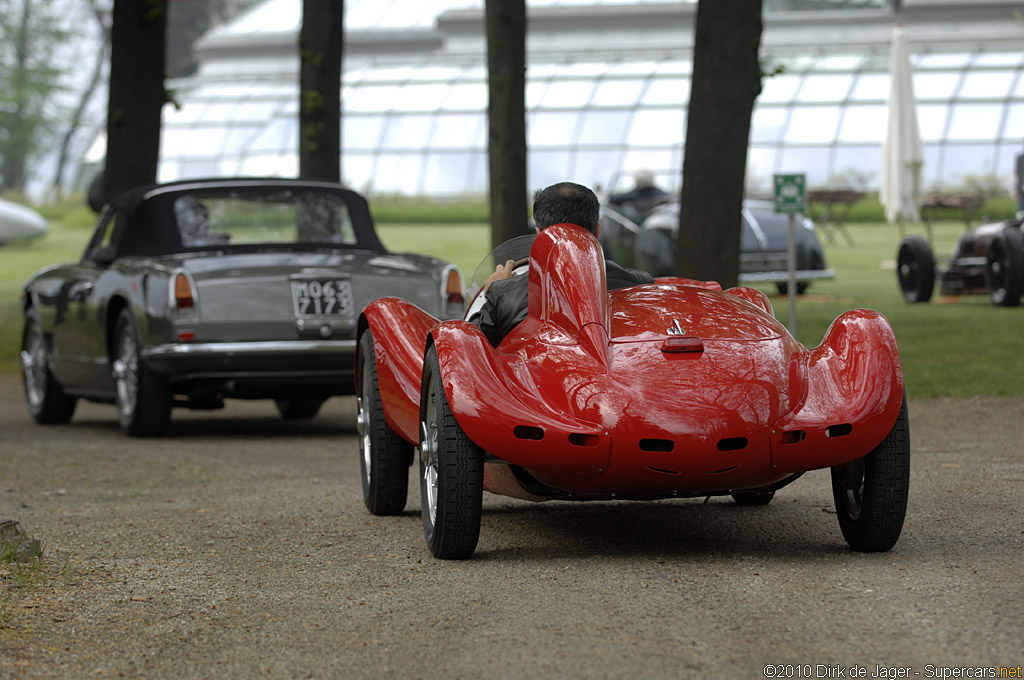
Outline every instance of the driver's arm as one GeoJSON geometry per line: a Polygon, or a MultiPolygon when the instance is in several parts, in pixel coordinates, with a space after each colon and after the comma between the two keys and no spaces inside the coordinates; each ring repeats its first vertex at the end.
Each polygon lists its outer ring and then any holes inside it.
{"type": "Polygon", "coordinates": [[[499,264],[491,275],[489,275],[480,294],[486,296],[487,291],[493,282],[509,278],[512,274],[514,266],[514,261],[510,259],[503,264],[499,264]]]}

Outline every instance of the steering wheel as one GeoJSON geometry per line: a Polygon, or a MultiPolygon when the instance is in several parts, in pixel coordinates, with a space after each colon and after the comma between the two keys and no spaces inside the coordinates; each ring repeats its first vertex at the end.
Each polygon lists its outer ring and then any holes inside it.
{"type": "MultiPolygon", "coordinates": [[[[480,312],[486,301],[486,298],[481,288],[481,292],[477,294],[467,309],[463,318],[467,321],[480,312]]],[[[524,275],[528,272],[529,266],[529,257],[525,257],[513,262],[512,269],[510,276],[524,275]]]]}

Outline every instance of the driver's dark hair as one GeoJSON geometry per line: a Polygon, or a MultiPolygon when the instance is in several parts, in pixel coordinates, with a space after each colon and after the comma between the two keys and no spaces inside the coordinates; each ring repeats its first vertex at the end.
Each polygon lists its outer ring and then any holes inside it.
{"type": "Polygon", "coordinates": [[[578,225],[596,235],[599,221],[600,204],[595,194],[587,187],[569,182],[561,182],[538,191],[534,194],[533,215],[535,224],[542,230],[554,224],[569,223],[578,225]]]}

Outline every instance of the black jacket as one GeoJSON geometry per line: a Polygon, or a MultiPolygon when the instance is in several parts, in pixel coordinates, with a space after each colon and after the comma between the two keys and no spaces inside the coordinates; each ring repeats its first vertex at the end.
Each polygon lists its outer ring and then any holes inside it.
{"type": "MultiPolygon", "coordinates": [[[[479,315],[472,321],[478,325],[493,346],[497,347],[507,334],[528,316],[528,275],[520,275],[492,283],[487,291],[485,303],[479,315]]],[[[637,285],[654,283],[653,277],[645,271],[626,269],[613,262],[606,259],[606,269],[607,289],[612,290],[637,285]]]]}

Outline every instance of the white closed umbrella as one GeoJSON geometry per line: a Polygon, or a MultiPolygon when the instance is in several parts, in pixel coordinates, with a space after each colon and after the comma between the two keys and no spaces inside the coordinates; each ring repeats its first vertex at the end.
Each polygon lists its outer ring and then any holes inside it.
{"type": "Polygon", "coordinates": [[[888,103],[888,127],[882,149],[883,159],[883,180],[880,192],[880,198],[888,221],[898,223],[902,232],[903,221],[920,221],[919,208],[921,201],[921,170],[923,163],[923,153],[917,118],[912,72],[907,41],[902,25],[897,25],[893,31],[891,45],[890,76],[890,91],[888,103]]]}

